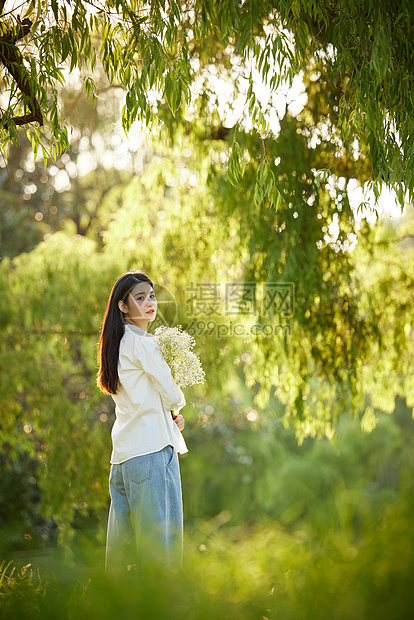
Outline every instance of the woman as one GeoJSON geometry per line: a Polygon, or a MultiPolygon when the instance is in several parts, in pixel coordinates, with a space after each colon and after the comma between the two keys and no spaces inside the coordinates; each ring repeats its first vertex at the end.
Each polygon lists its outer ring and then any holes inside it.
{"type": "Polygon", "coordinates": [[[118,278],[112,289],[104,316],[98,354],[99,368],[97,383],[102,391],[110,394],[115,402],[116,419],[112,431],[113,449],[111,459],[110,486],[111,502],[107,532],[106,565],[108,570],[129,567],[142,566],[142,562],[160,561],[169,568],[181,565],[182,551],[183,519],[181,484],[177,453],[187,453],[187,447],[181,433],[184,427],[184,417],[177,412],[186,404],[183,392],[174,382],[170,369],[162,356],[157,340],[147,332],[148,324],[156,318],[157,303],[151,280],[142,271],[130,271],[118,278]]]}

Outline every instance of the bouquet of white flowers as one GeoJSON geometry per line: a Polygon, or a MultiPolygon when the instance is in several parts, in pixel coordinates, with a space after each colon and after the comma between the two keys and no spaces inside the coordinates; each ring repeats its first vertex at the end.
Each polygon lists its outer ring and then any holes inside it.
{"type": "Polygon", "coordinates": [[[181,388],[191,385],[202,383],[205,381],[205,374],[198,356],[192,350],[196,343],[194,338],[190,335],[182,330],[181,324],[172,328],[164,326],[158,327],[155,331],[155,336],[159,344],[163,356],[170,368],[175,382],[181,388]]]}

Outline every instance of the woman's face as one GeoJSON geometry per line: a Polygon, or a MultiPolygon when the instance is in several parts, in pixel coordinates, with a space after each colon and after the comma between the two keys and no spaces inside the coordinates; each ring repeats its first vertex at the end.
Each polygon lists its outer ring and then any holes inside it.
{"type": "Polygon", "coordinates": [[[148,282],[141,282],[136,284],[129,294],[126,302],[119,301],[118,305],[120,309],[124,314],[125,323],[134,324],[142,329],[147,330],[148,323],[155,319],[157,311],[157,302],[153,288],[148,282]]]}

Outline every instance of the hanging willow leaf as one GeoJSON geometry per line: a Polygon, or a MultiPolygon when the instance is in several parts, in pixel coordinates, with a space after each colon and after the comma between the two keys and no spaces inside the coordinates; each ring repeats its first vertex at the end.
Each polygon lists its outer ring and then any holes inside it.
{"type": "Polygon", "coordinates": [[[245,162],[244,155],[242,151],[238,142],[235,139],[232,145],[231,152],[228,164],[227,172],[227,176],[230,182],[235,187],[243,177],[245,169],[245,162]]]}
{"type": "Polygon", "coordinates": [[[274,173],[271,169],[269,161],[264,157],[259,165],[256,176],[256,181],[254,193],[254,200],[256,207],[260,207],[261,204],[267,201],[274,206],[277,195],[277,191],[274,173]]]}
{"type": "MultiPolygon", "coordinates": [[[[175,119],[180,108],[184,111],[191,98],[191,86],[202,77],[201,70],[211,64],[218,73],[229,71],[228,58],[240,55],[249,81],[245,112],[252,124],[251,133],[268,134],[265,104],[257,98],[256,83],[264,82],[274,89],[303,75],[303,71],[317,64],[325,90],[338,99],[331,100],[330,121],[340,112],[339,126],[344,142],[356,137],[366,143],[374,182],[387,182],[397,191],[402,184],[414,198],[414,126],[413,103],[414,81],[414,48],[411,44],[414,32],[414,2],[393,3],[388,0],[369,1],[363,8],[353,0],[345,0],[339,5],[331,0],[303,0],[299,5],[285,1],[241,3],[237,0],[224,0],[219,3],[194,0],[188,2],[146,3],[96,0],[96,12],[90,16],[83,0],[38,0],[25,3],[24,14],[33,26],[26,38],[10,38],[9,33],[19,31],[20,2],[0,17],[0,54],[4,101],[8,102],[0,121],[10,132],[1,134],[2,146],[15,137],[12,119],[17,117],[27,104],[15,68],[25,69],[32,88],[32,108],[39,104],[36,114],[23,114],[25,123],[44,122],[56,138],[65,121],[60,112],[57,124],[50,119],[49,112],[60,72],[94,66],[96,57],[100,57],[108,82],[129,90],[136,79],[143,79],[140,93],[127,99],[124,117],[140,118],[144,123],[150,116],[140,97],[148,98],[148,89],[154,87],[167,102],[170,118],[175,119]],[[21,56],[21,61],[9,63],[5,52],[12,46],[21,56]],[[402,165],[390,170],[390,163],[398,158],[402,165]],[[200,62],[200,69],[195,68],[194,60],[200,62]],[[126,50],[134,50],[132,59],[126,50]]],[[[221,109],[216,99],[206,114],[221,109]]]]}

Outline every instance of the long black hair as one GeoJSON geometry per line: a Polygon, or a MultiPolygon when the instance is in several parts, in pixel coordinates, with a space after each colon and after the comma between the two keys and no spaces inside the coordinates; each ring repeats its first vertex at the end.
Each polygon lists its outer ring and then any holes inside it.
{"type": "Polygon", "coordinates": [[[153,286],[152,282],[146,274],[141,271],[128,271],[117,279],[112,289],[105,312],[102,324],[102,330],[98,345],[98,359],[99,369],[97,379],[97,384],[100,390],[106,393],[112,394],[116,394],[119,382],[118,369],[119,348],[124,332],[124,321],[123,314],[119,308],[118,303],[120,301],[126,303],[129,294],[134,287],[141,282],[146,282],[153,286]]]}

